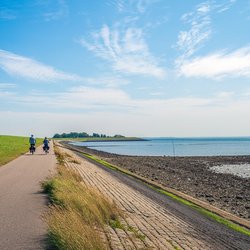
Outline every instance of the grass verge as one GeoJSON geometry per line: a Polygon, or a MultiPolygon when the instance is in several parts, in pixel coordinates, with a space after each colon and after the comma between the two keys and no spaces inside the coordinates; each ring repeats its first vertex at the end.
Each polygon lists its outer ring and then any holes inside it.
{"type": "Polygon", "coordinates": [[[42,183],[43,188],[49,195],[52,205],[48,214],[45,218],[49,228],[49,240],[54,249],[103,249],[109,249],[101,237],[105,225],[109,225],[114,221],[118,221],[119,210],[114,203],[106,198],[97,191],[87,186],[83,183],[80,175],[72,169],[65,167],[63,159],[68,156],[59,153],[58,150],[54,150],[60,163],[57,175],[47,180],[42,183]]]}
{"type": "Polygon", "coordinates": [[[166,191],[159,188],[155,188],[155,187],[149,185],[151,188],[161,193],[170,197],[175,200],[176,200],[181,203],[193,208],[194,209],[206,216],[234,230],[244,234],[250,236],[250,230],[247,229],[228,220],[220,216],[201,207],[178,196],[166,191]]]}
{"type": "MultiPolygon", "coordinates": [[[[193,203],[165,190],[164,190],[159,187],[154,186],[149,183],[146,183],[149,187],[162,194],[166,195],[179,202],[193,208],[194,209],[206,216],[236,231],[244,234],[250,236],[250,230],[237,224],[230,221],[212,212],[193,203]]],[[[135,177],[135,175],[128,171],[122,169],[118,167],[103,160],[102,160],[95,156],[90,154],[84,153],[82,153],[84,156],[90,159],[103,165],[104,166],[117,171],[121,172],[130,176],[135,177]]],[[[141,181],[145,183],[145,181],[140,179],[141,181]]]]}
{"type": "MultiPolygon", "coordinates": [[[[0,166],[1,166],[5,164],[23,154],[29,151],[29,139],[28,137],[14,136],[0,135],[0,166]]],[[[42,139],[38,138],[37,140],[37,144],[40,145],[42,143],[42,139]]]]}

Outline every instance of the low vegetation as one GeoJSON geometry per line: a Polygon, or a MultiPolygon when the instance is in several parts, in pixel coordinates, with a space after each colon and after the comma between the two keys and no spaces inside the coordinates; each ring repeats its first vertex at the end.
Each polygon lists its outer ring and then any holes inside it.
{"type": "MultiPolygon", "coordinates": [[[[160,188],[161,187],[153,186],[148,183],[147,185],[158,192],[168,196],[175,200],[193,208],[206,216],[234,230],[244,234],[250,236],[250,230],[244,227],[234,223],[220,216],[201,207],[193,203],[167,191],[160,188]]],[[[136,176],[132,173],[126,170],[122,169],[95,156],[90,154],[84,153],[82,153],[84,156],[109,168],[123,173],[134,177],[136,176]]],[[[144,182],[146,181],[144,180],[140,179],[144,182]]],[[[138,178],[139,180],[139,177],[135,177],[138,178]]]]}
{"type": "Polygon", "coordinates": [[[64,158],[68,156],[55,150],[59,163],[57,175],[45,181],[42,185],[44,189],[49,195],[52,205],[49,213],[45,218],[46,221],[49,227],[49,236],[50,242],[54,249],[109,249],[101,237],[105,225],[112,225],[114,221],[118,221],[119,210],[114,203],[106,198],[97,191],[87,186],[83,183],[80,175],[72,169],[63,166],[64,158]]]}
{"type": "MultiPolygon", "coordinates": [[[[12,160],[25,153],[28,152],[29,148],[29,139],[28,137],[14,136],[0,135],[0,166],[1,166],[12,160]]],[[[38,145],[42,143],[42,139],[38,138],[37,141],[38,145]]]]}
{"type": "Polygon", "coordinates": [[[110,136],[105,134],[101,134],[95,133],[91,134],[91,135],[85,132],[77,133],[79,132],[72,132],[68,133],[56,134],[53,136],[53,139],[67,140],[84,141],[134,141],[145,140],[137,137],[126,137],[122,135],[117,134],[113,136],[110,136]]]}
{"type": "Polygon", "coordinates": [[[222,217],[199,206],[180,197],[164,190],[151,186],[152,189],[154,189],[160,193],[161,193],[170,197],[173,199],[178,201],[190,207],[191,207],[204,215],[210,218],[211,218],[219,223],[223,224],[228,227],[234,230],[244,234],[248,236],[250,236],[250,230],[244,227],[234,223],[222,217]]]}
{"type": "Polygon", "coordinates": [[[85,138],[79,141],[84,141],[88,142],[95,141],[93,142],[100,141],[140,141],[145,140],[140,138],[134,137],[105,137],[107,138],[103,137],[88,137],[90,138],[85,138]]]}
{"type": "Polygon", "coordinates": [[[85,132],[79,132],[81,133],[75,132],[69,132],[71,133],[66,133],[58,134],[58,133],[53,136],[53,138],[121,138],[125,137],[123,135],[119,135],[109,136],[105,134],[101,134],[95,133],[91,134],[91,135],[85,132]]]}
{"type": "Polygon", "coordinates": [[[80,138],[52,138],[55,140],[71,141],[90,142],[105,142],[112,141],[110,142],[117,141],[142,141],[146,140],[141,138],[135,137],[103,137],[90,137],[82,138],[78,137],[80,138]]]}

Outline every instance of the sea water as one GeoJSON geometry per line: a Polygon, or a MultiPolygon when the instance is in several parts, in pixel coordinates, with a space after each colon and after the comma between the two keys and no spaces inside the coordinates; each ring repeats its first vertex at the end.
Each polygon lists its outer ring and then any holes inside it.
{"type": "Polygon", "coordinates": [[[212,138],[208,138],[144,138],[143,137],[144,141],[112,141],[90,142],[73,142],[72,144],[80,146],[85,146],[94,149],[116,154],[127,155],[150,156],[217,156],[250,155],[250,137],[226,137],[220,138],[216,137],[212,138]]]}

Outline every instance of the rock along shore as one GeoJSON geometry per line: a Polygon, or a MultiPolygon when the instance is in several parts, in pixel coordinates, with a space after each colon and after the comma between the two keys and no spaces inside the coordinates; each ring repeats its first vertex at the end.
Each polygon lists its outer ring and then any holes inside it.
{"type": "Polygon", "coordinates": [[[124,156],[95,150],[84,147],[74,146],[78,149],[87,153],[93,154],[98,156],[102,159],[113,164],[130,171],[150,180],[152,180],[164,186],[172,188],[207,202],[215,206],[245,219],[250,220],[250,178],[243,178],[230,174],[220,173],[216,173],[210,170],[210,167],[231,164],[250,164],[250,156],[220,156],[198,157],[177,157],[155,156],[124,156]]]}

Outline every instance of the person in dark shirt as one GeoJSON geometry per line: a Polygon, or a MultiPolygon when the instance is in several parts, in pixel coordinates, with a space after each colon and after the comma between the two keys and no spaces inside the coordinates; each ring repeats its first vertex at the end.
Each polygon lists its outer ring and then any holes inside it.
{"type": "Polygon", "coordinates": [[[44,146],[43,147],[44,152],[46,149],[49,150],[49,141],[47,137],[45,137],[45,139],[43,141],[44,146]]]}
{"type": "Polygon", "coordinates": [[[35,152],[36,148],[35,149],[36,140],[34,136],[35,135],[31,135],[29,139],[30,146],[29,150],[31,151],[29,152],[33,154],[35,152]]]}
{"type": "Polygon", "coordinates": [[[35,140],[34,135],[31,135],[30,139],[29,137],[29,142],[31,146],[35,146],[36,142],[36,138],[35,140]]]}

